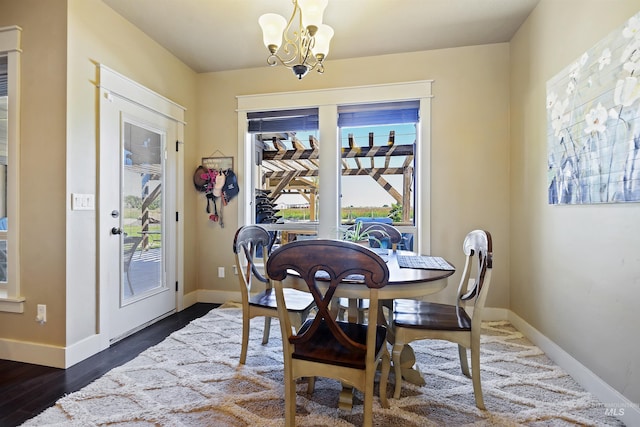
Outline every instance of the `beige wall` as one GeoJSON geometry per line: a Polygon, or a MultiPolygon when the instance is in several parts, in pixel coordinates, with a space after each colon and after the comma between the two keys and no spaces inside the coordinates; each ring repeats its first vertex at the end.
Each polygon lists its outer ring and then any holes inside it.
{"type": "MultiPolygon", "coordinates": [[[[198,126],[200,157],[212,154],[218,150],[226,155],[237,155],[237,136],[236,96],[252,94],[367,85],[433,79],[432,130],[432,190],[430,198],[432,207],[431,244],[433,252],[443,255],[459,266],[463,264],[461,245],[466,233],[475,228],[486,228],[494,235],[495,263],[494,286],[488,300],[491,306],[507,308],[509,301],[508,177],[509,131],[508,76],[509,44],[490,45],[327,62],[325,75],[310,74],[299,82],[287,69],[266,67],[199,75],[198,126]]],[[[237,225],[237,200],[232,201],[224,210],[225,229],[207,219],[205,196],[199,195],[196,222],[198,230],[199,261],[198,282],[201,289],[237,291],[237,284],[234,276],[217,279],[217,266],[224,266],[229,272],[233,263],[232,241],[237,225]]],[[[454,294],[461,273],[455,273],[446,292],[437,295],[441,299],[454,294]]],[[[245,179],[245,171],[239,170],[239,179],[245,179]]]]}
{"type": "Polygon", "coordinates": [[[11,0],[0,0],[0,26],[18,25],[22,28],[21,147],[20,177],[21,195],[20,208],[21,234],[21,294],[26,298],[25,311],[21,314],[0,313],[0,338],[51,344],[63,344],[65,332],[65,185],[66,59],[66,35],[67,21],[65,0],[46,1],[26,0],[18,2],[11,0]],[[39,302],[48,305],[48,322],[43,327],[36,322],[36,306],[39,302]]]}
{"type": "MultiPolygon", "coordinates": [[[[98,332],[98,288],[96,224],[96,211],[70,211],[71,193],[97,193],[97,116],[96,63],[102,63],[187,108],[184,151],[186,163],[191,164],[196,153],[196,119],[194,114],[196,74],[99,0],[0,0],[0,26],[17,25],[22,26],[22,156],[20,177],[22,196],[20,208],[22,239],[21,293],[26,298],[24,314],[0,313],[0,338],[63,347],[73,345],[98,332]],[[48,320],[43,326],[35,322],[37,304],[47,304],[48,320]]],[[[195,291],[197,284],[195,277],[195,228],[186,226],[185,231],[185,292],[195,291]]],[[[194,215],[195,195],[186,190],[183,220],[189,225],[194,215]]],[[[186,182],[191,190],[191,172],[187,171],[186,182]]]]}
{"type": "Polygon", "coordinates": [[[511,154],[510,158],[511,206],[510,244],[512,255],[510,274],[512,310],[632,402],[640,402],[640,345],[637,338],[637,307],[640,296],[640,204],[624,204],[571,206],[551,206],[547,204],[546,99],[546,82],[592,46],[640,10],[640,1],[576,0],[543,0],[511,42],[511,154]]]}

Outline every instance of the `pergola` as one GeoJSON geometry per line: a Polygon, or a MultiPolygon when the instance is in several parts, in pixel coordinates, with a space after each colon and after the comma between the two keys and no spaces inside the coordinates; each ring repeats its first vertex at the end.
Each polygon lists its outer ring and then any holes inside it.
{"type": "MultiPolygon", "coordinates": [[[[270,190],[270,195],[274,200],[284,194],[299,194],[308,201],[310,208],[310,220],[316,220],[315,212],[319,158],[319,141],[313,136],[309,137],[308,145],[303,144],[294,134],[261,134],[262,161],[261,166],[261,182],[264,189],[270,190]],[[288,148],[282,141],[292,140],[292,148],[288,148]]],[[[342,176],[368,175],[400,204],[405,208],[411,205],[411,185],[413,177],[413,164],[415,144],[395,145],[395,131],[390,131],[387,144],[383,146],[374,146],[374,132],[369,132],[369,145],[361,147],[357,145],[352,134],[348,135],[348,146],[341,149],[342,164],[342,176]],[[385,179],[383,175],[403,175],[402,189],[396,189],[385,179]],[[391,157],[403,157],[401,166],[391,166],[391,157]],[[384,159],[377,162],[376,159],[384,159]]],[[[410,209],[403,209],[402,222],[410,222],[410,209]]]]}
{"type": "Polygon", "coordinates": [[[149,244],[149,236],[150,232],[149,227],[150,223],[155,220],[150,215],[150,205],[161,195],[162,186],[160,182],[152,189],[148,183],[161,180],[162,172],[162,165],[158,164],[135,164],[133,165],[125,165],[125,169],[141,176],[141,193],[142,204],[140,209],[141,213],[140,220],[141,222],[142,248],[148,248],[149,244]]]}

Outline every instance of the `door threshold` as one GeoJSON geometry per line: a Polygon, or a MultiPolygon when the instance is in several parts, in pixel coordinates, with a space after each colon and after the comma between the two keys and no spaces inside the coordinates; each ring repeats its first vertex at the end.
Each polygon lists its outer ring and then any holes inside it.
{"type": "Polygon", "coordinates": [[[137,327],[126,332],[114,338],[110,339],[109,344],[111,345],[138,332],[155,323],[177,312],[175,309],[170,311],[149,321],[142,324],[137,327]]]}

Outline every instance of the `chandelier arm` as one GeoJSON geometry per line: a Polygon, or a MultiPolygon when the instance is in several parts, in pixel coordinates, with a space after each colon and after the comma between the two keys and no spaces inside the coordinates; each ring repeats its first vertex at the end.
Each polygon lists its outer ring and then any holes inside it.
{"type": "MultiPolygon", "coordinates": [[[[270,66],[275,66],[277,65],[279,60],[280,60],[277,55],[278,54],[271,54],[267,59],[267,64],[270,66]]],[[[280,62],[282,63],[281,60],[280,62]]]]}
{"type": "Polygon", "coordinates": [[[296,0],[292,0],[294,7],[293,11],[283,31],[283,43],[277,51],[273,53],[267,61],[270,66],[273,62],[275,66],[275,59],[288,68],[292,68],[295,63],[300,57],[300,52],[299,41],[302,35],[292,28],[297,13],[299,16],[298,23],[301,30],[299,31],[304,31],[302,28],[302,19],[301,10],[296,0]],[[292,32],[293,38],[291,35],[292,32]]]}
{"type": "Polygon", "coordinates": [[[298,56],[290,57],[284,57],[280,55],[276,52],[267,58],[267,64],[271,66],[277,65],[279,63],[284,66],[288,68],[292,68],[297,62],[298,56]]]}
{"type": "MultiPolygon", "coordinates": [[[[300,54],[300,59],[301,59],[300,63],[304,64],[308,63],[309,58],[309,54],[311,51],[315,43],[315,39],[313,37],[309,36],[307,32],[305,30],[306,37],[303,39],[302,46],[305,52],[304,53],[304,57],[302,57],[302,51],[300,54]]],[[[315,59],[316,58],[312,56],[312,58],[314,58],[315,59]]]]}

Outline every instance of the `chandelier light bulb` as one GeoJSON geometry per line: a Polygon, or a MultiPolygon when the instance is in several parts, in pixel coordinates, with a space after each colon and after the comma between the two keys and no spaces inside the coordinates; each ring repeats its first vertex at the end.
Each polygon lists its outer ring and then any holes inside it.
{"type": "Polygon", "coordinates": [[[274,13],[268,13],[263,15],[258,19],[263,32],[263,42],[272,54],[274,54],[280,46],[282,42],[283,32],[287,24],[286,18],[274,13]]]}
{"type": "Polygon", "coordinates": [[[310,36],[314,36],[317,29],[322,23],[324,11],[328,5],[328,0],[298,0],[298,5],[301,11],[302,17],[302,26],[309,31],[310,36]]]}
{"type": "Polygon", "coordinates": [[[312,49],[315,56],[321,61],[328,55],[330,44],[331,39],[334,34],[333,28],[325,24],[319,26],[315,36],[315,43],[313,49],[312,49]]]}

